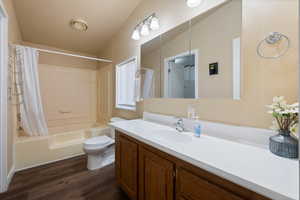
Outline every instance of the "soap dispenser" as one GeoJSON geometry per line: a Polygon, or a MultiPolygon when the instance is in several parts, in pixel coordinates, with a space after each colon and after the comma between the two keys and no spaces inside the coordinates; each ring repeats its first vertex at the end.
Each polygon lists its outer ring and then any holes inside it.
{"type": "Polygon", "coordinates": [[[196,116],[193,118],[194,126],[194,136],[196,137],[200,137],[200,136],[202,132],[202,125],[200,123],[199,118],[200,117],[196,116]]]}

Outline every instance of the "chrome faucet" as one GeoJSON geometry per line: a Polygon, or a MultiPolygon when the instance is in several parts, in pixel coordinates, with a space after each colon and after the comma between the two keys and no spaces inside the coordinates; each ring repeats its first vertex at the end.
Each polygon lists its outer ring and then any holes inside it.
{"type": "Polygon", "coordinates": [[[179,132],[181,132],[185,131],[183,120],[182,118],[179,118],[175,124],[175,129],[179,132]]]}

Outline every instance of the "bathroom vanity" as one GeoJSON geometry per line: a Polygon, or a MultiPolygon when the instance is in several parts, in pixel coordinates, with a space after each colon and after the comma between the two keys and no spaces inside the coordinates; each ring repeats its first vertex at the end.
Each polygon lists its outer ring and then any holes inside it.
{"type": "Polygon", "coordinates": [[[121,132],[117,131],[116,138],[117,143],[116,160],[116,169],[117,179],[120,186],[128,195],[133,200],[137,199],[142,200],[150,199],[157,200],[174,200],[172,199],[185,200],[209,199],[236,200],[248,199],[255,200],[268,200],[269,198],[264,197],[242,187],[192,165],[177,158],[132,138],[121,132]]]}
{"type": "Polygon", "coordinates": [[[297,178],[299,175],[297,171],[297,161],[278,158],[274,156],[266,150],[217,138],[204,135],[200,138],[196,138],[188,133],[178,133],[171,128],[166,126],[142,120],[132,120],[127,122],[120,122],[111,124],[116,130],[116,175],[118,184],[128,195],[133,200],[196,200],[200,199],[211,200],[250,200],[285,199],[290,200],[299,198],[297,193],[299,185],[297,178]],[[285,176],[278,175],[276,171],[280,165],[285,172],[285,176]],[[227,154],[231,151],[231,155],[227,154]]]}

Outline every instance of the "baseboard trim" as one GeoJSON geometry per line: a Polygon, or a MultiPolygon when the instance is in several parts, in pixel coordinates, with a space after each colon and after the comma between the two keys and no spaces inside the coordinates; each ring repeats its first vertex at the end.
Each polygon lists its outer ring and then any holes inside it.
{"type": "Polygon", "coordinates": [[[7,185],[9,188],[9,186],[16,171],[15,168],[15,166],[13,166],[8,174],[7,179],[7,185]]]}
{"type": "Polygon", "coordinates": [[[63,158],[50,161],[37,164],[33,165],[18,169],[15,170],[15,172],[24,171],[22,170],[30,169],[36,167],[38,167],[44,165],[49,164],[60,161],[68,159],[79,156],[86,154],[84,153],[80,153],[78,154],[77,154],[69,156],[63,157],[63,158]]]}

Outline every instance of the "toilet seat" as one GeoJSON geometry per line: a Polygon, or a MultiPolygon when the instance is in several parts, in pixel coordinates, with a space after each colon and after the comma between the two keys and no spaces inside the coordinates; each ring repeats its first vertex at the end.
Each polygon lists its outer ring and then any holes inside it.
{"type": "Polygon", "coordinates": [[[102,148],[107,146],[115,142],[114,141],[113,139],[106,136],[97,136],[99,137],[95,137],[85,140],[84,143],[84,148],[89,149],[98,148],[102,148]]]}

